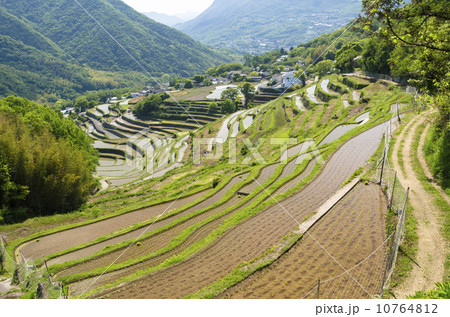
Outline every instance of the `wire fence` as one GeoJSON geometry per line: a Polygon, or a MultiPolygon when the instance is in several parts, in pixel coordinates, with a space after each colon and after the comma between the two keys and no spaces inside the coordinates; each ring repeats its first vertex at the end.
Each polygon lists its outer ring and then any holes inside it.
{"type": "MultiPolygon", "coordinates": [[[[387,204],[389,211],[395,215],[396,223],[388,223],[387,226],[388,234],[390,234],[388,245],[389,246],[386,258],[386,267],[383,276],[383,285],[380,291],[380,298],[388,286],[394,270],[399,248],[405,236],[406,206],[409,194],[409,188],[405,189],[400,182],[397,176],[397,172],[392,167],[388,156],[390,144],[390,140],[393,132],[388,130],[385,135],[385,146],[383,156],[378,162],[376,172],[372,181],[379,183],[383,190],[387,199],[387,204]]],[[[397,109],[400,107],[397,104],[397,109]]]]}
{"type": "Polygon", "coordinates": [[[386,262],[379,259],[385,259],[389,243],[392,237],[391,236],[367,257],[363,260],[347,271],[335,277],[322,281],[318,279],[316,286],[309,291],[302,299],[336,299],[375,298],[379,297],[380,291],[383,287],[383,278],[386,266],[386,262]]]}
{"type": "Polygon", "coordinates": [[[6,248],[7,244],[4,238],[0,236],[0,275],[9,275],[11,278],[11,284],[19,286],[24,293],[30,293],[31,297],[40,299],[55,298],[67,298],[62,284],[53,282],[45,264],[40,269],[36,266],[34,261],[25,257],[20,252],[19,257],[16,262],[8,253],[6,248]]]}
{"type": "Polygon", "coordinates": [[[399,248],[403,240],[405,233],[405,213],[409,190],[404,188],[397,177],[397,172],[392,168],[388,156],[391,138],[394,130],[400,123],[401,118],[400,113],[409,107],[410,105],[396,104],[390,109],[393,114],[391,121],[386,125],[385,137],[384,142],[385,146],[382,154],[376,163],[376,171],[372,177],[371,181],[380,185],[386,197],[386,202],[390,215],[388,219],[386,234],[387,238],[376,250],[365,259],[347,271],[338,276],[322,281],[318,280],[316,286],[309,291],[303,298],[308,299],[339,299],[362,298],[381,298],[389,285],[394,270],[399,248]]]}

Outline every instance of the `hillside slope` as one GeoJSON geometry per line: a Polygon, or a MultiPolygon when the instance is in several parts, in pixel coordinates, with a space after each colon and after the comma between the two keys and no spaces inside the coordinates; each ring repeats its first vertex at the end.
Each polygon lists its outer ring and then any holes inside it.
{"type": "MultiPolygon", "coordinates": [[[[64,0],[49,1],[1,0],[0,5],[0,16],[2,23],[0,27],[1,44],[0,71],[2,78],[0,85],[0,95],[17,94],[33,99],[39,96],[55,93],[64,98],[70,98],[81,91],[119,87],[125,84],[129,86],[138,81],[144,82],[143,77],[138,74],[129,74],[134,71],[142,73],[142,69],[90,18],[76,2],[64,0]]],[[[119,0],[110,1],[102,0],[87,1],[83,0],[78,2],[93,16],[156,78],[166,74],[188,76],[202,71],[216,64],[227,61],[230,57],[225,57],[176,30],[156,22],[137,12],[119,0]]]]}
{"type": "Polygon", "coordinates": [[[264,0],[260,1],[216,0],[211,7],[195,19],[176,27],[203,43],[223,47],[233,47],[245,51],[250,51],[254,53],[259,53],[282,47],[288,48],[308,41],[320,35],[338,29],[357,16],[361,8],[361,2],[357,0],[346,0],[342,1],[326,0],[314,1],[310,0],[290,2],[278,0],[264,0]]]}

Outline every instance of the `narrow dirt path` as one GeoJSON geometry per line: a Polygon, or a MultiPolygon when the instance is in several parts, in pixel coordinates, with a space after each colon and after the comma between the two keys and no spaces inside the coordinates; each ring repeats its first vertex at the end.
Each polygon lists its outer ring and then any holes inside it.
{"type": "Polygon", "coordinates": [[[435,189],[439,191],[444,199],[450,204],[450,197],[437,183],[433,177],[430,169],[425,159],[424,150],[424,146],[426,137],[428,132],[431,127],[431,125],[427,125],[422,135],[419,143],[418,152],[418,157],[420,164],[423,168],[425,174],[427,178],[432,184],[435,188],[435,189]]]}
{"type": "MultiPolygon", "coordinates": [[[[434,206],[433,197],[428,194],[422,186],[413,169],[411,156],[414,150],[413,143],[416,129],[422,124],[425,124],[425,118],[419,117],[410,122],[407,126],[412,125],[412,129],[409,133],[405,133],[406,129],[400,134],[395,145],[392,160],[393,168],[398,171],[398,176],[400,180],[405,187],[410,187],[410,202],[414,209],[413,213],[418,222],[417,234],[418,236],[418,249],[415,260],[420,266],[414,265],[410,275],[397,287],[393,290],[396,298],[406,298],[406,296],[413,295],[415,291],[425,291],[433,288],[435,282],[441,282],[444,274],[445,250],[445,242],[440,232],[441,228],[439,217],[439,210],[434,206]],[[401,141],[405,141],[403,151],[405,174],[401,171],[398,159],[398,155],[401,141]]],[[[423,147],[424,138],[421,138],[421,145],[419,149],[423,147]]]]}

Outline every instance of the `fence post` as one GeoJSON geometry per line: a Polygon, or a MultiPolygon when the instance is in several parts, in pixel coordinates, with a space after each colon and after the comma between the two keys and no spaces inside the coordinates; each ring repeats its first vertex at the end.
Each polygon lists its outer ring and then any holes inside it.
{"type": "Polygon", "coordinates": [[[320,291],[320,280],[319,278],[317,288],[317,292],[316,299],[319,299],[320,291]]]}
{"type": "Polygon", "coordinates": [[[406,210],[407,202],[409,194],[410,189],[408,186],[406,193],[406,195],[404,205],[402,212],[402,214],[403,216],[406,210]]]}
{"type": "Polygon", "coordinates": [[[0,236],[0,275],[3,275],[4,267],[4,261],[5,263],[4,256],[4,252],[6,252],[4,248],[3,240],[3,236],[0,236]]]}
{"type": "Polygon", "coordinates": [[[398,121],[401,122],[400,114],[399,107],[399,106],[397,102],[397,111],[398,121]]]}
{"type": "Polygon", "coordinates": [[[51,276],[50,276],[47,264],[47,262],[45,259],[44,262],[46,270],[50,284],[52,284],[51,276]]]}
{"type": "Polygon", "coordinates": [[[395,175],[393,185],[391,196],[390,202],[388,208],[389,209],[393,208],[392,207],[394,196],[395,191],[395,187],[397,179],[397,172],[395,172],[395,175]]]}
{"type": "MultiPolygon", "coordinates": [[[[405,223],[406,216],[405,214],[407,205],[407,201],[409,196],[410,189],[408,186],[407,190],[404,205],[402,213],[402,219],[401,228],[401,232],[404,233],[405,223]]],[[[401,239],[403,239],[404,238],[403,233],[401,239]]]]}
{"type": "Polygon", "coordinates": [[[389,125],[390,135],[392,138],[392,116],[390,120],[389,121],[389,125]]]}
{"type": "Polygon", "coordinates": [[[386,153],[386,149],[384,149],[383,157],[382,168],[380,176],[380,180],[379,182],[380,186],[382,185],[382,181],[384,170],[385,163],[386,153]]]}

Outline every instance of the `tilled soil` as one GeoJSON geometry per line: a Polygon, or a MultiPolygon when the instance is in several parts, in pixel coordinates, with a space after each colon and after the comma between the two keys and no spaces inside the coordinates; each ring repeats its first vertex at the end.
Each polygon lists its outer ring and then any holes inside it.
{"type": "MultiPolygon", "coordinates": [[[[204,225],[198,229],[185,241],[176,248],[165,253],[122,270],[105,274],[100,277],[91,278],[71,285],[71,296],[79,296],[87,287],[94,288],[110,283],[120,278],[131,274],[137,271],[160,264],[170,257],[181,252],[188,247],[204,238],[220,226],[225,219],[230,217],[251,204],[253,200],[251,200],[221,217],[204,225]]],[[[278,163],[267,167],[262,170],[258,178],[253,182],[245,186],[242,191],[251,192],[266,182],[278,166],[278,163]]],[[[279,193],[283,193],[293,187],[310,174],[315,164],[315,161],[309,163],[306,169],[299,175],[284,185],[279,193]]],[[[228,202],[206,213],[209,217],[212,213],[216,214],[238,203],[239,199],[234,196],[228,202]]],[[[88,262],[83,264],[77,269],[72,268],[59,275],[67,275],[93,269],[92,264],[88,262]]],[[[114,260],[116,264],[137,256],[132,253],[132,256],[123,254],[124,259],[117,261],[113,258],[108,256],[108,260],[99,262],[103,266],[110,265],[114,260]]],[[[180,226],[183,230],[188,227],[206,218],[202,214],[200,217],[196,217],[180,226]]],[[[278,179],[281,179],[289,175],[284,171],[289,170],[291,173],[295,170],[288,163],[278,179]]],[[[169,241],[165,238],[164,244],[160,244],[156,249],[164,247],[169,241]]],[[[181,230],[176,226],[173,230],[180,234],[181,230]]],[[[150,253],[148,252],[140,252],[140,256],[150,253]]],[[[161,235],[169,234],[170,230],[161,235]]]]}
{"type": "MultiPolygon", "coordinates": [[[[130,259],[135,259],[158,250],[168,245],[172,239],[178,236],[181,232],[189,227],[210,217],[211,216],[224,210],[239,202],[239,198],[235,195],[225,203],[219,206],[190,219],[168,230],[144,240],[140,241],[141,246],[134,245],[127,249],[123,248],[93,259],[72,267],[58,274],[59,277],[93,270],[94,269],[107,266],[113,263],[119,264],[130,259]]],[[[143,228],[138,231],[134,231],[126,235],[127,240],[124,241],[138,238],[141,232],[158,229],[181,217],[210,206],[221,200],[226,193],[221,192],[229,189],[235,184],[245,179],[249,174],[244,174],[242,178],[236,177],[220,191],[203,202],[185,211],[174,217],[156,223],[149,228],[143,228]]],[[[120,239],[123,241],[120,237],[112,240],[120,239]]],[[[108,244],[112,244],[110,239],[108,244]]]]}
{"type": "MultiPolygon", "coordinates": [[[[128,233],[82,249],[59,257],[49,262],[51,264],[60,263],[89,256],[101,250],[108,245],[112,245],[137,238],[144,233],[158,229],[169,224],[175,220],[187,215],[197,210],[205,208],[221,200],[232,186],[243,181],[249,175],[247,174],[235,177],[225,186],[215,194],[192,207],[171,217],[160,220],[146,227],[135,230],[128,233]]],[[[163,213],[165,210],[163,205],[155,206],[159,213],[163,213]]],[[[176,201],[173,205],[177,204],[178,208],[183,206],[176,201]]],[[[193,201],[191,199],[188,203],[193,201]]]]}
{"type": "Polygon", "coordinates": [[[169,212],[185,205],[191,203],[207,194],[208,190],[196,194],[173,201],[139,210],[124,214],[113,218],[65,231],[60,232],[40,238],[39,242],[33,242],[24,246],[21,251],[26,258],[32,258],[36,259],[74,247],[94,240],[100,237],[131,225],[139,223],[160,215],[165,211],[169,212]]]}
{"type": "MultiPolygon", "coordinates": [[[[226,291],[218,298],[304,298],[317,285],[318,281],[332,280],[321,284],[319,292],[319,298],[371,298],[371,295],[380,293],[385,265],[386,247],[383,243],[386,238],[385,229],[386,202],[381,189],[376,185],[367,186],[359,184],[350,192],[319,221],[296,245],[273,264],[226,291]],[[351,276],[345,273],[343,267],[350,272],[351,276]],[[352,278],[353,276],[361,285],[360,287],[352,278]],[[360,266],[352,270],[358,263],[360,266]]],[[[308,295],[318,296],[316,291],[308,295]]]]}
{"type": "Polygon", "coordinates": [[[278,243],[282,238],[296,227],[296,223],[291,216],[301,222],[306,216],[313,212],[328,199],[355,170],[364,165],[377,148],[387,125],[383,124],[369,130],[350,140],[341,147],[330,160],[322,173],[305,189],[281,202],[283,208],[276,204],[227,232],[217,242],[198,254],[185,261],[132,283],[126,284],[120,288],[104,294],[104,298],[181,298],[202,288],[225,276],[238,265],[243,262],[251,260],[278,243]]]}

